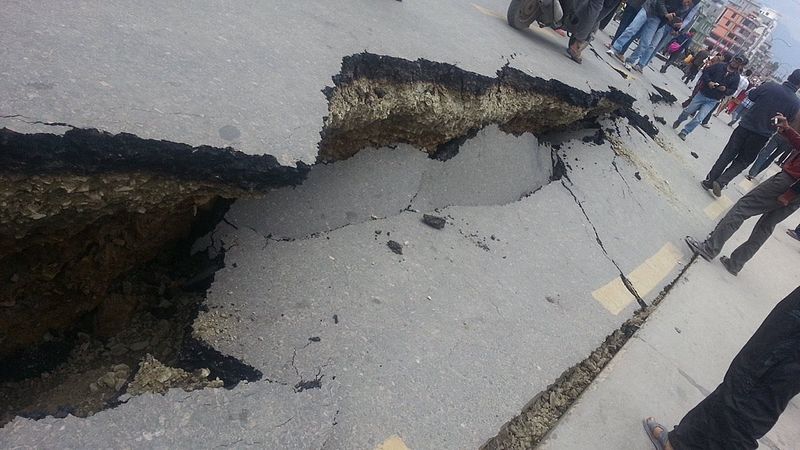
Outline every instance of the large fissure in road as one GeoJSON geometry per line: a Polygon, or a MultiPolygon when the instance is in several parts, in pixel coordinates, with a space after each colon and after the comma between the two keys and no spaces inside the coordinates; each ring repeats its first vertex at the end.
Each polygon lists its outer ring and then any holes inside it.
{"type": "MultiPolygon", "coordinates": [[[[125,401],[126,396],[178,387],[187,389],[235,385],[239,380],[257,381],[262,375],[247,364],[217,352],[195,333],[194,322],[215,271],[224,265],[224,254],[189,253],[188,249],[198,237],[214,229],[233,200],[263,195],[274,188],[301,184],[311,167],[299,162],[295,167],[281,166],[273,156],[254,156],[227,149],[145,139],[129,134],[112,134],[58,123],[70,129],[63,134],[23,134],[7,129],[0,130],[0,393],[9,400],[0,411],[2,425],[17,415],[36,417],[71,414],[85,416],[125,401]]],[[[633,98],[617,90],[587,93],[553,80],[544,80],[504,65],[493,78],[469,72],[449,64],[361,53],[346,57],[332,87],[324,89],[330,108],[320,135],[318,163],[347,159],[367,148],[406,143],[443,162],[453,157],[466,140],[492,124],[510,134],[543,133],[585,126],[606,115],[625,116],[634,127],[651,136],[656,132],[650,121],[632,110],[633,98]]]]}

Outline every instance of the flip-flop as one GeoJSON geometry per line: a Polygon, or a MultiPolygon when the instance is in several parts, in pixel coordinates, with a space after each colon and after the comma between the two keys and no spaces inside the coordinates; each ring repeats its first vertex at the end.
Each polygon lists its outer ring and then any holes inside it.
{"type": "Polygon", "coordinates": [[[655,421],[654,417],[649,417],[644,419],[642,423],[645,431],[652,444],[653,444],[656,450],[664,450],[667,444],[668,440],[668,433],[666,428],[662,425],[655,421]],[[663,430],[659,437],[655,437],[654,431],[657,427],[663,430]]]}

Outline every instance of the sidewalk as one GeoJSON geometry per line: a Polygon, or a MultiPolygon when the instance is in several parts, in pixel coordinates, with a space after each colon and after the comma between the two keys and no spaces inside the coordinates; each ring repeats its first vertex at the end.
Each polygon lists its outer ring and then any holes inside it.
{"type": "MultiPolygon", "coordinates": [[[[776,303],[797,286],[800,270],[796,265],[800,244],[784,234],[785,228],[794,226],[796,219],[791,218],[777,227],[773,236],[737,277],[730,276],[716,259],[711,264],[699,258],[639,331],[598,377],[538,448],[545,450],[561,450],[594,448],[615,449],[648,449],[653,448],[643,431],[641,421],[644,417],[653,416],[670,429],[693,407],[720,383],[730,362],[776,303]]],[[[795,398],[771,432],[761,440],[761,448],[792,449],[800,442],[800,398],[795,398]]],[[[746,224],[725,247],[723,254],[727,254],[746,238],[752,227],[746,224]]]]}

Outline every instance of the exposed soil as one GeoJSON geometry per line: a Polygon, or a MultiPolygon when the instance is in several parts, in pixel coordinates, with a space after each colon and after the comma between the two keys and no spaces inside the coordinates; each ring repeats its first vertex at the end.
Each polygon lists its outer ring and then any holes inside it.
{"type": "Polygon", "coordinates": [[[538,134],[573,126],[577,122],[594,119],[620,109],[631,109],[634,99],[618,90],[585,92],[557,81],[534,77],[506,65],[498,70],[496,77],[488,77],[461,69],[453,65],[420,59],[416,61],[367,53],[361,53],[343,58],[341,73],[333,77],[334,86],[323,90],[329,102],[329,115],[325,118],[319,146],[319,161],[330,161],[348,158],[363,148],[405,143],[417,146],[436,158],[445,160],[454,155],[461,142],[472,133],[490,124],[498,124],[502,130],[514,134],[531,133],[538,134]]]}
{"type": "Polygon", "coordinates": [[[129,397],[147,392],[162,393],[171,388],[193,389],[235,386],[241,380],[257,380],[261,375],[257,370],[213,350],[197,350],[208,346],[192,337],[192,324],[205,297],[205,290],[213,279],[213,273],[221,267],[223,254],[213,261],[201,252],[189,258],[186,244],[182,243],[171,251],[163,252],[153,261],[139,267],[113,283],[104,307],[87,314],[74,327],[63,333],[49,336],[43,345],[31,347],[24,357],[7,358],[0,368],[0,396],[3,400],[0,412],[0,426],[19,416],[37,419],[48,416],[63,417],[69,414],[84,418],[104,409],[115,406],[129,397]]]}

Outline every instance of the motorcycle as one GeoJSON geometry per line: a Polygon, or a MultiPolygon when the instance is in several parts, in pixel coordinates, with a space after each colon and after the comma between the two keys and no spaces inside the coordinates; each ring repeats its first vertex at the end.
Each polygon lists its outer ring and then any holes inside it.
{"type": "Polygon", "coordinates": [[[512,0],[507,11],[507,21],[512,28],[523,30],[529,28],[534,21],[538,23],[540,27],[549,27],[555,29],[561,29],[571,33],[571,27],[579,22],[575,16],[578,4],[578,0],[512,0]]]}

